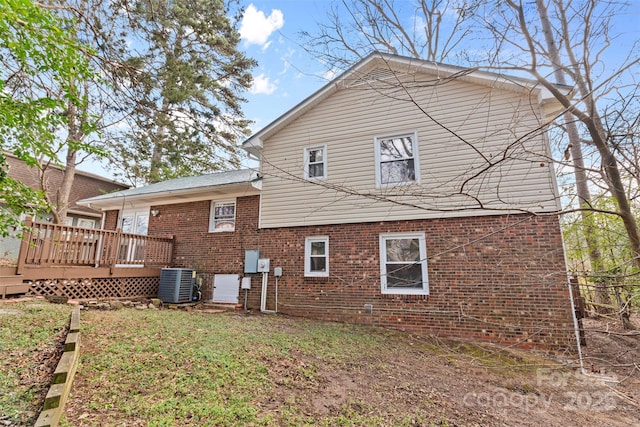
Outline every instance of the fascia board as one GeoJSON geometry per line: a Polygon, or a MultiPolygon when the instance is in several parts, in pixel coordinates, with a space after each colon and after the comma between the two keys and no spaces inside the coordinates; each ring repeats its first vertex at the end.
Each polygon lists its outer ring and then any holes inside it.
{"type": "Polygon", "coordinates": [[[193,202],[212,199],[213,197],[224,196],[247,196],[260,194],[260,190],[255,187],[251,182],[244,182],[244,183],[193,188],[193,189],[168,190],[159,192],[130,195],[115,195],[108,199],[89,201],[83,202],[82,205],[95,209],[108,210],[122,209],[124,205],[127,208],[142,207],[154,205],[164,205],[193,202]]]}

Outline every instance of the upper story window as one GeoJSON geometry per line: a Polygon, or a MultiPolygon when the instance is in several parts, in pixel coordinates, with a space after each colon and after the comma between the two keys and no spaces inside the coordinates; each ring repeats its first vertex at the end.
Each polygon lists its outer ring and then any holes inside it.
{"type": "Polygon", "coordinates": [[[226,232],[235,230],[235,223],[236,201],[225,201],[223,202],[211,201],[211,208],[209,226],[209,232],[226,232]]]}
{"type": "Polygon", "coordinates": [[[325,277],[329,275],[329,236],[319,236],[317,237],[309,237],[305,239],[305,276],[318,277],[325,277]]]}
{"type": "Polygon", "coordinates": [[[381,290],[383,294],[403,294],[424,295],[429,294],[426,252],[426,246],[424,233],[388,233],[380,235],[381,290]]]}
{"type": "Polygon", "coordinates": [[[375,142],[376,166],[376,178],[378,186],[401,184],[406,184],[415,182],[419,182],[419,172],[417,142],[417,132],[410,133],[376,137],[375,142]]]}
{"type": "Polygon", "coordinates": [[[305,158],[304,171],[305,179],[322,179],[326,178],[326,145],[322,146],[305,148],[305,158]]]}

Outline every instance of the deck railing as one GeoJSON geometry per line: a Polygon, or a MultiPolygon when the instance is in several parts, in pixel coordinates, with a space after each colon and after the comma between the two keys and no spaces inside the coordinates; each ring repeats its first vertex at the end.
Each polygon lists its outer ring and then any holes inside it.
{"type": "Polygon", "coordinates": [[[119,230],[113,231],[92,229],[33,221],[28,218],[25,222],[25,229],[18,259],[18,270],[26,266],[54,267],[59,266],[125,267],[140,266],[150,267],[167,266],[172,263],[173,238],[155,237],[124,233],[119,230]]]}

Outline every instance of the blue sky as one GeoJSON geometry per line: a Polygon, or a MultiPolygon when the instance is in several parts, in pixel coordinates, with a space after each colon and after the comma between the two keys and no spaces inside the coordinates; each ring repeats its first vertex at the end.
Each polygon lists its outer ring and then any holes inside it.
{"type": "MultiPolygon", "coordinates": [[[[250,91],[244,95],[248,101],[243,107],[246,118],[254,122],[251,128],[254,133],[262,128],[323,86],[331,77],[321,63],[306,52],[300,44],[299,31],[306,30],[312,33],[318,32],[317,22],[326,21],[327,13],[336,2],[332,0],[251,0],[244,2],[245,12],[240,27],[240,32],[242,39],[240,47],[248,56],[258,60],[258,66],[253,70],[254,84],[250,91]]],[[[628,53],[633,42],[639,39],[637,23],[640,16],[640,0],[633,0],[630,15],[619,17],[612,31],[626,33],[623,37],[616,40],[612,54],[614,57],[623,52],[628,53]]],[[[107,176],[112,175],[91,163],[89,167],[95,173],[107,176]]],[[[609,66],[622,58],[608,58],[606,61],[609,66]]],[[[247,162],[244,166],[256,167],[256,164],[247,162]]],[[[83,163],[78,169],[89,170],[83,163]]],[[[403,0],[398,0],[398,4],[406,5],[403,0]]]]}
{"type": "Polygon", "coordinates": [[[245,116],[254,122],[252,129],[256,132],[321,87],[327,82],[326,73],[321,64],[309,55],[305,51],[298,43],[298,33],[304,29],[313,31],[317,21],[323,19],[331,5],[331,1],[277,0],[252,1],[247,5],[240,30],[242,38],[241,48],[251,57],[258,61],[258,67],[253,71],[254,83],[250,93],[246,94],[248,101],[244,108],[245,116]]]}

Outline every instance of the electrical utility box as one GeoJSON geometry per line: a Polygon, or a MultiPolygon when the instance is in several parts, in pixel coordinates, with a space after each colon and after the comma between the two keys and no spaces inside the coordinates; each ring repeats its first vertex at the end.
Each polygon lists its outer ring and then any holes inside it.
{"type": "Polygon", "coordinates": [[[258,272],[269,272],[270,266],[270,259],[264,258],[260,258],[258,261],[258,272]]]}
{"type": "Polygon", "coordinates": [[[244,273],[258,273],[258,268],[259,250],[246,250],[245,253],[244,269],[244,273]]]}

